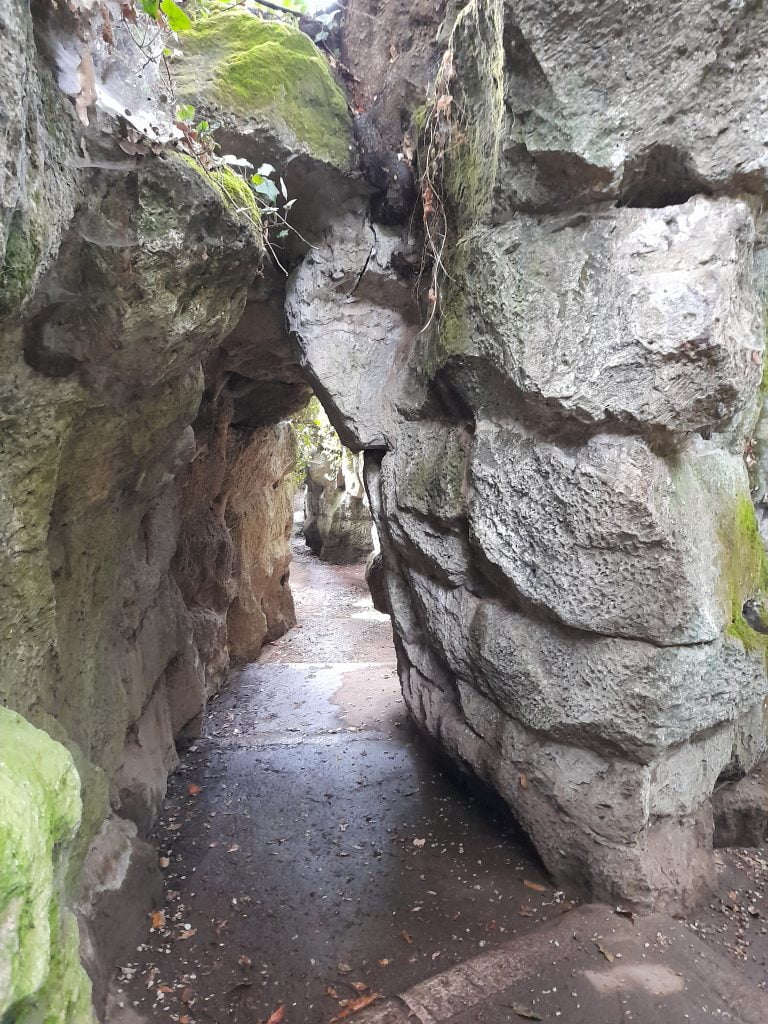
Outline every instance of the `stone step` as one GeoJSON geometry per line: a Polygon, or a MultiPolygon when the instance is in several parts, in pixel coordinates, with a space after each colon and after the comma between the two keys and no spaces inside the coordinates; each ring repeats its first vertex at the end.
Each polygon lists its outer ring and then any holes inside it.
{"type": "Polygon", "coordinates": [[[449,969],[353,1017],[356,1024],[500,1024],[530,1020],[566,1024],[705,1024],[709,1021],[727,1021],[731,1024],[766,1024],[768,1020],[768,994],[745,980],[734,961],[707,945],[681,922],[661,914],[633,919],[600,905],[588,905],[572,910],[541,929],[449,969]]]}

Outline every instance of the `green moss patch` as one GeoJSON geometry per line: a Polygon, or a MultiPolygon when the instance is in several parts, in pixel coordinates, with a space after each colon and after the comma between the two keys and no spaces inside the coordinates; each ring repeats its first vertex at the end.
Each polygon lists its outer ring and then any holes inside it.
{"type": "Polygon", "coordinates": [[[344,93],[334,79],[327,62],[309,38],[293,26],[274,21],[266,21],[241,10],[231,10],[195,22],[192,30],[184,35],[184,54],[175,73],[179,94],[203,106],[214,105],[241,118],[257,117],[274,122],[277,133],[286,128],[292,145],[345,170],[352,166],[352,125],[344,93]]]}
{"type": "Polygon", "coordinates": [[[258,204],[252,190],[243,177],[224,164],[207,172],[195,158],[187,154],[179,153],[178,157],[201,177],[217,194],[224,208],[238,220],[252,230],[261,248],[263,241],[261,229],[261,216],[258,204]]]}
{"type": "Polygon", "coordinates": [[[15,713],[0,707],[0,1021],[21,1024],[44,1022],[52,1024],[87,1024],[91,1019],[89,982],[79,962],[76,923],[61,905],[61,889],[66,867],[66,851],[80,823],[80,782],[71,757],[65,748],[15,713]]]}
{"type": "Polygon", "coordinates": [[[22,215],[17,211],[12,218],[6,244],[4,263],[0,269],[0,317],[19,311],[33,284],[40,257],[40,247],[29,234],[23,222],[22,215]]]}
{"type": "Polygon", "coordinates": [[[760,534],[754,507],[750,499],[741,495],[736,502],[734,520],[731,532],[723,537],[728,557],[728,563],[726,567],[726,577],[731,605],[732,619],[725,632],[741,641],[747,651],[763,651],[768,657],[768,635],[757,631],[749,625],[744,616],[743,609],[745,602],[750,599],[760,604],[768,594],[768,556],[760,534]]]}

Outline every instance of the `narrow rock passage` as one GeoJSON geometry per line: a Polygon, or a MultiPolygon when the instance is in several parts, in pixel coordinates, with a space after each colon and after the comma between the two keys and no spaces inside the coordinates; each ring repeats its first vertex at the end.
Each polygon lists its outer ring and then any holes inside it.
{"type": "Polygon", "coordinates": [[[389,620],[373,610],[361,566],[343,567],[320,563],[297,544],[292,576],[299,626],[265,650],[259,662],[234,673],[211,709],[204,736],[193,747],[172,783],[155,840],[166,863],[167,903],[131,964],[122,965],[111,1015],[112,1021],[263,1022],[282,1003],[285,1024],[323,1024],[345,1009],[339,1003],[373,991],[391,995],[448,966],[527,931],[563,910],[564,896],[550,890],[528,846],[505,815],[451,780],[410,726],[400,696],[389,620]]]}

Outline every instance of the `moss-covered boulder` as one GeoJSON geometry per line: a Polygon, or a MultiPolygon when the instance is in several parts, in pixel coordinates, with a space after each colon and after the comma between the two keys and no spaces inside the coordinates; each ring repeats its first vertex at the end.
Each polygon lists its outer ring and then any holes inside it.
{"type": "Polygon", "coordinates": [[[79,961],[77,926],[72,915],[62,905],[61,889],[65,872],[67,848],[78,827],[81,813],[80,781],[68,751],[16,713],[0,707],[0,1020],[5,1023],[85,1024],[92,1019],[90,985],[79,961]]]}
{"type": "Polygon", "coordinates": [[[243,10],[231,10],[197,21],[191,31],[184,36],[184,54],[173,67],[178,94],[206,110],[215,109],[237,121],[241,127],[256,125],[263,130],[271,130],[288,150],[308,154],[343,170],[351,169],[354,155],[352,124],[344,94],[334,78],[326,61],[310,39],[296,28],[276,21],[266,21],[243,10]]]}

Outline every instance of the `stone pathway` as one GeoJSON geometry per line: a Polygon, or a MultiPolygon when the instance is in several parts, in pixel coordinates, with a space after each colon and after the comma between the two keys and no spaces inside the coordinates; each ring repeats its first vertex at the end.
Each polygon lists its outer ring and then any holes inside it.
{"type": "Polygon", "coordinates": [[[581,1024],[676,1024],[727,1021],[733,1024],[764,1024],[768,1019],[768,993],[746,983],[729,959],[699,939],[682,923],[661,915],[630,920],[607,907],[585,906],[574,910],[534,933],[446,971],[357,1016],[356,1024],[497,1024],[527,1020],[581,1024]]]}
{"type": "Polygon", "coordinates": [[[166,859],[167,902],[132,961],[123,965],[109,1020],[259,1024],[281,1007],[283,1024],[324,1024],[348,1009],[351,1001],[379,992],[387,996],[406,990],[446,967],[496,947],[562,912],[567,895],[553,892],[526,842],[515,830],[504,811],[491,807],[445,774],[445,767],[410,728],[399,692],[389,620],[373,610],[361,568],[322,564],[299,548],[291,571],[299,626],[265,651],[260,662],[235,673],[211,709],[204,737],[194,745],[173,781],[155,841],[166,859]]]}

